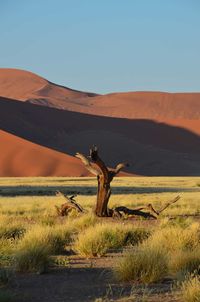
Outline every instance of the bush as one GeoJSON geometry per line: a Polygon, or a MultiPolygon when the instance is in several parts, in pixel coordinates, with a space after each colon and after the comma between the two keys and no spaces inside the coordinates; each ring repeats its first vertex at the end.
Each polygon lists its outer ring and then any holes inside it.
{"type": "Polygon", "coordinates": [[[32,241],[36,241],[35,240],[39,243],[46,245],[50,249],[52,254],[55,254],[63,251],[65,246],[65,245],[70,243],[72,239],[72,232],[70,228],[63,225],[59,225],[54,227],[46,226],[36,226],[30,229],[26,234],[22,241],[22,245],[25,244],[25,245],[32,241]]]}
{"type": "Polygon", "coordinates": [[[181,294],[183,301],[184,302],[200,302],[200,278],[196,276],[192,276],[182,283],[181,288],[181,294]]]}
{"type": "Polygon", "coordinates": [[[121,225],[117,225],[106,223],[108,224],[98,224],[93,227],[89,227],[85,232],[80,233],[75,243],[75,250],[79,252],[81,255],[88,256],[101,256],[107,253],[109,250],[122,248],[124,246],[132,244],[133,245],[137,244],[143,240],[146,239],[149,233],[143,229],[135,228],[131,225],[127,226],[121,225]]]}
{"type": "Polygon", "coordinates": [[[22,238],[26,230],[23,226],[16,224],[12,224],[10,225],[4,225],[0,227],[0,239],[18,239],[22,238]]]}
{"type": "Polygon", "coordinates": [[[46,227],[36,226],[29,230],[19,244],[17,252],[15,258],[16,266],[17,270],[26,272],[24,271],[41,272],[39,273],[45,272],[48,268],[50,261],[50,256],[59,252],[63,251],[66,244],[68,244],[71,240],[71,234],[70,230],[62,226],[52,227],[46,227]]]}
{"type": "Polygon", "coordinates": [[[192,250],[196,249],[200,242],[200,227],[198,223],[193,223],[191,226],[186,229],[181,228],[183,227],[178,226],[174,226],[168,227],[164,229],[159,229],[158,231],[154,232],[152,236],[148,239],[148,244],[151,246],[159,248],[165,250],[166,253],[170,253],[174,252],[178,250],[192,250]]]}
{"type": "MultiPolygon", "coordinates": [[[[90,213],[85,215],[84,215],[76,219],[75,219],[71,222],[70,223],[71,223],[73,228],[75,229],[73,230],[79,231],[77,232],[84,230],[89,227],[92,226],[94,226],[98,221],[98,219],[94,214],[90,213]]],[[[69,223],[70,222],[68,220],[67,223],[69,223]]]]}
{"type": "Polygon", "coordinates": [[[114,273],[118,280],[123,281],[139,281],[145,283],[151,283],[159,280],[163,278],[168,271],[166,255],[161,250],[157,249],[151,248],[147,245],[137,247],[134,251],[125,254],[118,262],[114,269],[114,273]]]}
{"type": "Polygon", "coordinates": [[[2,239],[0,239],[0,267],[7,266],[11,265],[13,261],[13,256],[15,244],[10,240],[2,239]]]}
{"type": "Polygon", "coordinates": [[[169,268],[172,273],[176,273],[180,274],[185,275],[189,274],[194,273],[200,274],[200,251],[198,248],[197,250],[189,251],[188,250],[184,251],[178,251],[171,256],[173,257],[170,257],[169,264],[169,268]]]}
{"type": "Polygon", "coordinates": [[[36,240],[31,240],[29,241],[24,241],[16,253],[15,258],[16,270],[22,272],[32,272],[43,273],[47,271],[50,263],[50,250],[49,246],[46,246],[46,244],[36,240]]]}

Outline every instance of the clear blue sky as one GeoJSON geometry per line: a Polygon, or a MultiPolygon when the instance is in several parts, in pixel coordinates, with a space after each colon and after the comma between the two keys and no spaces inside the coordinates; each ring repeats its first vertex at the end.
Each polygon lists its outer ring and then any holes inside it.
{"type": "Polygon", "coordinates": [[[77,89],[104,93],[116,91],[152,90],[167,91],[200,91],[200,0],[0,0],[0,67],[9,67],[30,70],[54,82],[77,89]]]}

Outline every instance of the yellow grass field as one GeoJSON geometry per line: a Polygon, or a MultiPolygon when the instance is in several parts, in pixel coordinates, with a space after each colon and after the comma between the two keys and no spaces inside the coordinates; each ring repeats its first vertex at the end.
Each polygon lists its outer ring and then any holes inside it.
{"type": "Polygon", "coordinates": [[[145,220],[139,217],[126,217],[122,219],[100,218],[93,216],[93,209],[96,198],[97,182],[95,178],[52,178],[0,178],[0,301],[36,301],[57,301],[55,297],[59,296],[60,301],[70,295],[72,301],[175,301],[196,302],[200,301],[200,294],[198,289],[200,268],[200,177],[119,177],[113,180],[109,207],[124,206],[132,208],[151,203],[156,210],[178,195],[182,196],[179,200],[170,206],[160,216],[158,220],[145,220]],[[57,189],[68,195],[77,194],[76,200],[87,212],[80,215],[73,210],[68,217],[58,217],[55,206],[59,206],[64,203],[64,199],[55,195],[57,189]],[[46,293],[50,281],[54,285],[44,297],[38,282],[42,282],[46,293]],[[78,286],[82,288],[81,292],[77,290],[78,286]]]}

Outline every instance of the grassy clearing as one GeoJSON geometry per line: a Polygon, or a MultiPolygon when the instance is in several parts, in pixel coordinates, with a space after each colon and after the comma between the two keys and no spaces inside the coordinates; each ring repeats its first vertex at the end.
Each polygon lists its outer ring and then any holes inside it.
{"type": "MultiPolygon", "coordinates": [[[[181,199],[163,212],[158,222],[154,221],[145,221],[137,217],[137,221],[121,221],[103,220],[94,216],[92,210],[96,200],[96,180],[91,178],[0,178],[0,277],[5,285],[9,277],[7,273],[12,267],[18,271],[42,273],[48,271],[52,265],[68,267],[69,263],[67,252],[72,250],[83,257],[91,257],[102,256],[113,251],[122,253],[114,265],[114,274],[121,281],[132,281],[146,284],[159,281],[167,276],[177,280],[181,274],[184,280],[188,274],[198,274],[200,263],[200,228],[199,223],[195,221],[200,213],[199,205],[200,201],[200,179],[196,177],[138,177],[134,178],[116,178],[113,182],[113,192],[108,206],[113,207],[122,205],[132,208],[152,203],[158,210],[177,195],[181,195],[181,199]],[[55,195],[55,190],[60,190],[69,195],[78,193],[77,200],[89,213],[82,215],[72,213],[69,217],[57,217],[54,205],[61,205],[64,201],[55,195]]],[[[182,284],[181,292],[186,302],[191,302],[200,300],[187,300],[196,290],[200,280],[196,277],[182,284]]]]}

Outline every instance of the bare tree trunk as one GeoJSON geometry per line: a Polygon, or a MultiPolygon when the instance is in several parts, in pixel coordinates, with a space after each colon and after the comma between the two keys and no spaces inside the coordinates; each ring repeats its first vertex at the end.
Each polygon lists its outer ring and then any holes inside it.
{"type": "Polygon", "coordinates": [[[109,216],[108,205],[109,199],[111,194],[110,183],[105,183],[105,181],[103,177],[99,176],[97,178],[98,182],[98,186],[97,199],[95,211],[96,215],[101,217],[102,216],[109,216]]]}
{"type": "Polygon", "coordinates": [[[97,198],[96,206],[95,211],[96,215],[100,217],[105,217],[112,216],[113,211],[109,209],[108,208],[108,204],[111,193],[111,191],[110,184],[114,177],[114,176],[118,174],[122,168],[123,168],[128,165],[124,163],[122,163],[118,164],[115,169],[110,169],[106,167],[106,166],[99,156],[97,147],[93,147],[90,151],[90,158],[95,165],[96,163],[97,169],[93,167],[89,161],[90,160],[83,155],[79,153],[76,154],[76,157],[80,158],[90,172],[97,176],[98,185],[97,198]]]}
{"type": "Polygon", "coordinates": [[[89,171],[97,177],[98,185],[97,196],[97,200],[95,210],[95,214],[100,217],[117,217],[119,218],[123,216],[123,214],[127,215],[140,216],[144,218],[148,218],[157,219],[160,213],[162,212],[172,204],[179,200],[181,196],[178,196],[172,200],[168,202],[157,212],[151,204],[138,208],[132,209],[122,206],[117,207],[113,209],[108,209],[108,204],[111,193],[111,189],[110,185],[113,179],[124,167],[128,166],[127,164],[123,163],[118,164],[115,169],[111,169],[106,167],[106,166],[99,156],[97,147],[93,147],[90,151],[89,159],[82,154],[76,152],[76,157],[80,159],[84,164],[89,171]],[[90,158],[92,161],[97,167],[95,167],[90,163],[90,158]]]}

